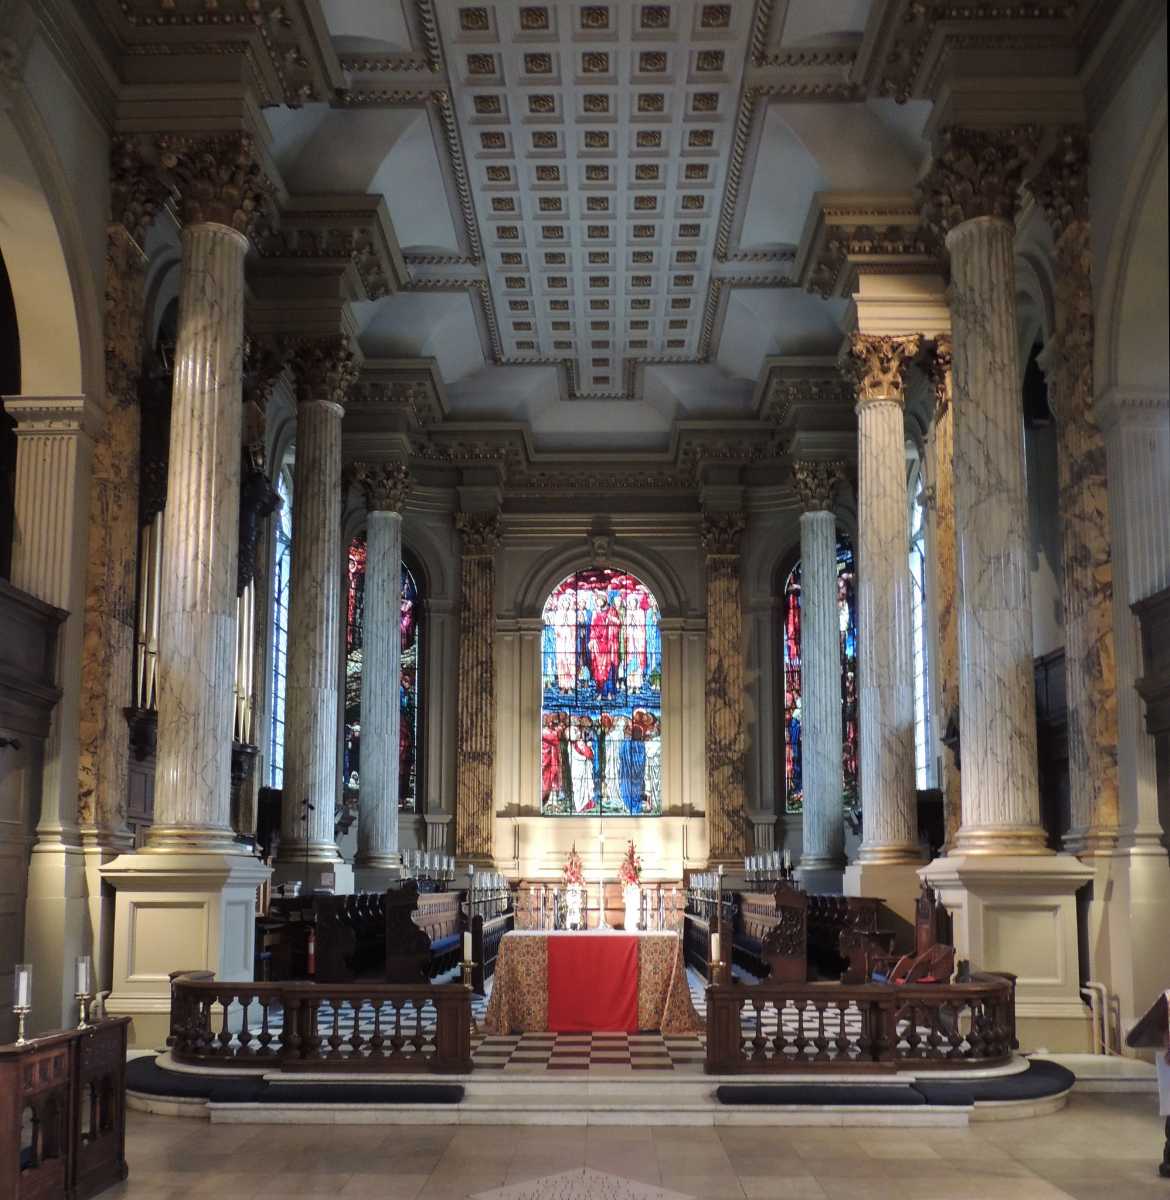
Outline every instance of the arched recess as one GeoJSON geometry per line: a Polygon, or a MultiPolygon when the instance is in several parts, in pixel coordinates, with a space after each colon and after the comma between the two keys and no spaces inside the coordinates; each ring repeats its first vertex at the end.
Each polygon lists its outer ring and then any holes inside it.
{"type": "Polygon", "coordinates": [[[1165,390],[1170,364],[1168,357],[1167,242],[1167,101],[1164,93],[1145,135],[1125,189],[1120,216],[1109,249],[1096,302],[1097,322],[1094,370],[1095,392],[1100,396],[1115,388],[1165,390]]]}

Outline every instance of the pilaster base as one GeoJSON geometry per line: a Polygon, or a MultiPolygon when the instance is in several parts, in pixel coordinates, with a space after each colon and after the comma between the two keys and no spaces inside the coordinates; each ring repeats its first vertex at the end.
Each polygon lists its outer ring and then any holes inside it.
{"type": "Polygon", "coordinates": [[[32,1007],[27,1026],[30,1035],[74,1027],[78,1021],[78,1007],[74,992],[75,962],[79,954],[91,953],[85,858],[80,847],[49,842],[36,845],[30,857],[25,915],[25,951],[28,961],[34,965],[32,1007]]]}
{"type": "Polygon", "coordinates": [[[300,881],[302,894],[310,894],[316,890],[326,890],[338,895],[352,893],[354,889],[354,869],[351,863],[340,862],[309,862],[278,859],[272,868],[272,881],[274,885],[300,881]]]}
{"type": "Polygon", "coordinates": [[[921,864],[912,862],[891,863],[857,862],[845,867],[843,877],[843,893],[847,896],[882,898],[890,915],[885,926],[895,934],[895,948],[906,953],[913,948],[915,905],[921,890],[918,875],[921,864]]]}
{"type": "Polygon", "coordinates": [[[1069,855],[1003,855],[958,853],[934,860],[917,874],[935,890],[952,916],[957,958],[970,960],[973,970],[1004,971],[1017,976],[1016,1008],[1017,1034],[1022,1052],[1043,1048],[1054,1051],[1083,1052],[1092,1048],[1090,1013],[1079,993],[1076,893],[1091,879],[1094,871],[1069,855]]]}
{"type": "Polygon", "coordinates": [[[225,982],[254,979],[254,943],[257,888],[269,877],[270,869],[249,855],[206,853],[177,854],[145,851],[121,856],[101,868],[101,877],[116,889],[112,992],[104,1005],[108,1014],[131,1016],[130,1043],[139,1047],[164,1047],[169,1032],[170,972],[197,969],[212,971],[225,982]]]}
{"type": "Polygon", "coordinates": [[[401,866],[388,867],[366,866],[356,866],[352,868],[353,876],[353,890],[357,892],[384,892],[399,881],[403,875],[401,866]]]}

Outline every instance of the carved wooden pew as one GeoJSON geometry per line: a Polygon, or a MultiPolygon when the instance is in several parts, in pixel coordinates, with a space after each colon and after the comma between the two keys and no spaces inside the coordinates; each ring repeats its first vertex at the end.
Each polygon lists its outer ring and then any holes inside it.
{"type": "Polygon", "coordinates": [[[463,893],[456,891],[419,894],[414,917],[415,923],[425,932],[429,940],[431,957],[430,971],[432,977],[448,971],[462,960],[462,934],[467,928],[467,921],[462,904],[463,893]]]}

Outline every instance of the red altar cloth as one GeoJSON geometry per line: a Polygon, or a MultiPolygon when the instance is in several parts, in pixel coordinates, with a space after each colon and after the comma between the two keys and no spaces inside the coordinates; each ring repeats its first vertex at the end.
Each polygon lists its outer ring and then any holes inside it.
{"type": "Polygon", "coordinates": [[[610,935],[603,937],[551,937],[548,941],[548,1007],[547,1030],[557,1032],[638,1032],[638,939],[632,936],[610,935]]]}

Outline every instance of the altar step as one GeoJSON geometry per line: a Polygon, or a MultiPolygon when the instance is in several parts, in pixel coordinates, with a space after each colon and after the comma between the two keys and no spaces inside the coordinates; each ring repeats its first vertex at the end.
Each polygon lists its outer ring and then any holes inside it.
{"type": "Polygon", "coordinates": [[[653,1125],[704,1125],[964,1127],[974,1120],[1024,1118],[1058,1110],[1065,1105],[1073,1078],[1058,1068],[1038,1072],[1023,1058],[999,1071],[942,1079],[905,1073],[880,1077],[843,1074],[827,1079],[823,1076],[639,1078],[597,1071],[560,1073],[557,1078],[474,1074],[439,1080],[433,1077],[315,1074],[235,1077],[236,1087],[222,1078],[144,1066],[130,1073],[130,1107],[163,1115],[197,1117],[214,1123],[333,1124],[653,1125]],[[387,1085],[400,1089],[396,1103],[382,1101],[387,1085]],[[443,1089],[441,1102],[428,1102],[428,1088],[443,1089]]]}

